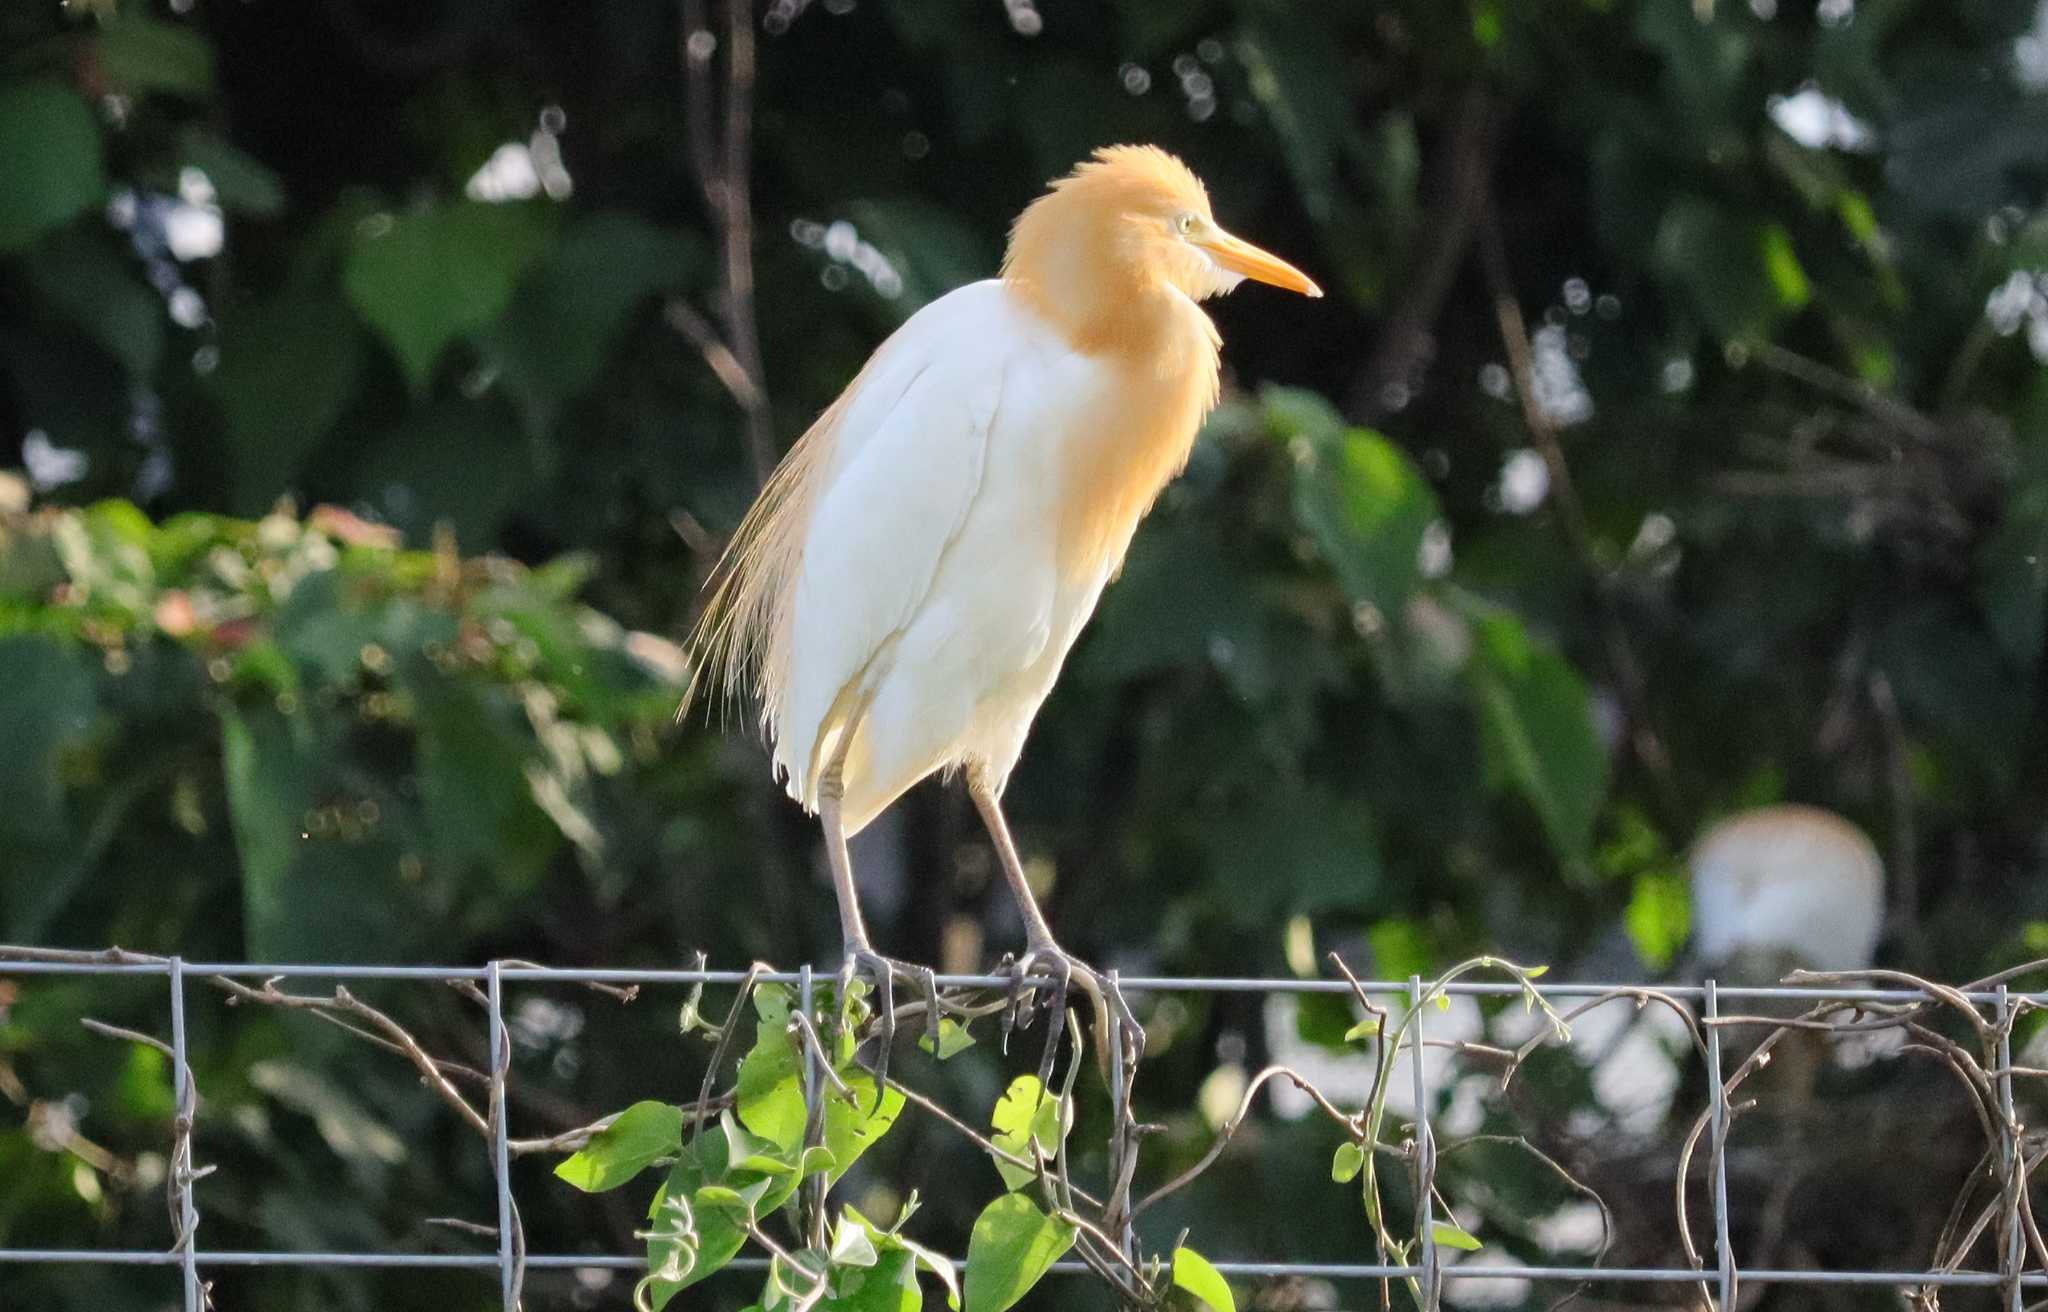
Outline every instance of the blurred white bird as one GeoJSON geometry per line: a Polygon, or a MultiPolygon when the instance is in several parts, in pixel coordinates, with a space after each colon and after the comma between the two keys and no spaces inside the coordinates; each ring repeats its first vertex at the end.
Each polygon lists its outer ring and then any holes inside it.
{"type": "Polygon", "coordinates": [[[1107,147],[1051,186],[1015,223],[1000,278],[965,286],[923,307],[888,340],[778,467],[723,557],[691,645],[694,692],[708,683],[755,696],[778,778],[823,827],[849,962],[870,957],[886,989],[888,965],[874,957],[857,902],[846,842],[914,783],[936,771],[962,769],[1027,925],[1029,963],[1093,979],[1059,947],[1034,901],[998,803],[1032,721],[1146,510],[1186,461],[1199,424],[1218,396],[1220,337],[1197,303],[1250,277],[1316,297],[1321,291],[1300,271],[1219,228],[1202,185],[1178,159],[1153,147],[1107,147]]]}
{"type": "MultiPolygon", "coordinates": [[[[1713,825],[1697,839],[1690,855],[1694,933],[1692,954],[1701,973],[1726,985],[1772,985],[1795,970],[1850,971],[1868,968],[1873,961],[1884,918],[1884,874],[1878,850],[1858,827],[1831,811],[1800,805],[1773,805],[1740,812],[1713,825]]],[[[1763,1096],[1794,1112],[1811,1099],[1831,1048],[1828,1036],[1802,1030],[1783,1036],[1771,1052],[1771,1067],[1746,1079],[1747,1096],[1763,1096]]],[[[1767,1027],[1744,1027],[1724,1033],[1724,1050],[1731,1063],[1739,1063],[1767,1037],[1767,1027]]],[[[1734,1009],[1751,1014],[1790,1017],[1804,1009],[1796,1002],[1758,1001],[1734,1009]]]]}
{"type": "Polygon", "coordinates": [[[1792,969],[1843,971],[1867,968],[1874,958],[1884,915],[1883,863],[1873,843],[1856,825],[1832,812],[1804,805],[1773,805],[1740,812],[1713,825],[1697,839],[1690,855],[1695,957],[1732,980],[1739,974],[1745,982],[1774,980],[1792,969]]]}

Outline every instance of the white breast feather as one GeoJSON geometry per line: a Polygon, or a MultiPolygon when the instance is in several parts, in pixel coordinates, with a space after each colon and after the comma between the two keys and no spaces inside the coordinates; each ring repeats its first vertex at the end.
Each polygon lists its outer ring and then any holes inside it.
{"type": "Polygon", "coordinates": [[[850,709],[842,694],[857,696],[878,661],[922,607],[981,490],[990,432],[1002,403],[1005,373],[1014,361],[1042,348],[1043,333],[1016,323],[1022,315],[998,282],[990,281],[966,286],[924,307],[889,341],[886,358],[850,401],[806,535],[791,627],[789,675],[780,712],[773,726],[775,765],[800,803],[815,809],[821,737],[846,726],[827,720],[850,709]]]}

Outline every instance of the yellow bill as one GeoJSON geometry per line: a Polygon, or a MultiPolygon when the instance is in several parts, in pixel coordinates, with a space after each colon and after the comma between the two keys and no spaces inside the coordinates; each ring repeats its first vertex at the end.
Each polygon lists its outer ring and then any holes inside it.
{"type": "Polygon", "coordinates": [[[1321,289],[1306,274],[1277,256],[1217,228],[1193,240],[1223,268],[1254,280],[1312,297],[1322,297],[1321,289]]]}

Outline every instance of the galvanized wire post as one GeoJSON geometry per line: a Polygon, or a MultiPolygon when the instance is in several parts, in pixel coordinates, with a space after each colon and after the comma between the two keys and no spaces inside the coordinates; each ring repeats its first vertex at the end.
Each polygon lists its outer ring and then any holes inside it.
{"type": "MultiPolygon", "coordinates": [[[[819,1094],[820,1074],[818,1044],[804,1041],[803,1096],[806,1113],[804,1143],[806,1150],[824,1142],[824,1116],[819,1094]]],[[[813,1245],[822,1248],[826,1241],[826,1176],[822,1173],[805,1178],[803,1187],[809,1219],[808,1234],[813,1245]]],[[[799,1004],[801,1013],[812,1026],[811,1033],[823,1034],[814,1014],[814,982],[811,965],[805,964],[799,972],[799,1004]]],[[[883,1091],[877,1090],[878,1100],[883,1091]]]]}
{"type": "Polygon", "coordinates": [[[175,1111],[173,1153],[170,1168],[176,1183],[178,1204],[174,1245],[182,1267],[184,1312],[204,1312],[205,1297],[197,1266],[197,1232],[199,1217],[195,1195],[197,1175],[193,1144],[196,1116],[196,1084],[190,1072],[185,1015],[183,958],[172,957],[169,969],[170,1003],[175,1111]]]}
{"type": "Polygon", "coordinates": [[[1135,1170],[1138,1139],[1129,1100],[1134,1089],[1136,1057],[1132,1055],[1143,1036],[1135,1034],[1127,1047],[1122,1007],[1113,1003],[1122,997],[1119,973],[1113,968],[1103,976],[1108,1034],[1104,1038],[1111,1076],[1109,1086],[1112,1115],[1109,1145],[1109,1194],[1111,1201],[1106,1218],[1112,1234],[1119,1238],[1125,1258],[1134,1259],[1137,1251],[1135,1230],[1131,1222],[1128,1190],[1135,1170]]]}
{"type": "Polygon", "coordinates": [[[1721,1312],[1734,1312],[1737,1283],[1737,1272],[1730,1237],[1726,1153],[1729,1117],[1724,1081],[1720,1027],[1713,1023],[1718,1017],[1718,985],[1710,977],[1704,984],[1704,1013],[1706,1020],[1710,1085],[1714,1223],[1721,1312]]]}
{"type": "Polygon", "coordinates": [[[1416,1185],[1421,1265],[1422,1306],[1425,1312],[1434,1312],[1440,1301],[1439,1255],[1434,1235],[1435,1222],[1433,1208],[1435,1148],[1429,1115],[1424,1046],[1425,1012],[1421,976],[1409,976],[1411,1068],[1415,1106],[1416,1185]]]}
{"type": "Polygon", "coordinates": [[[2000,1272],[2008,1278],[2009,1312],[2021,1312],[2023,1301],[2019,1276],[2024,1264],[2019,1209],[2021,1194],[2026,1188],[2024,1159],[2020,1148],[2013,1087],[2011,1041],[2012,1005],[2006,984],[1997,988],[1996,1013],[1999,1025],[1997,1090],[2001,1115],[2001,1156],[2004,1172],[2001,1231],[2005,1240],[2000,1272]]]}
{"type": "Polygon", "coordinates": [[[519,1284],[514,1245],[514,1209],[509,1172],[509,1142],[506,1108],[506,1093],[510,1061],[510,1045],[504,1020],[500,963],[495,959],[488,964],[486,977],[489,1018],[490,1069],[489,1110],[498,1219],[498,1264],[503,1312],[519,1312],[519,1284]]]}

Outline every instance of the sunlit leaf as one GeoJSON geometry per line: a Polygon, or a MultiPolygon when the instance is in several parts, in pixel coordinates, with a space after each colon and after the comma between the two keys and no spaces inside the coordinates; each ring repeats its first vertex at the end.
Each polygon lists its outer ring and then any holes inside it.
{"type": "Polygon", "coordinates": [[[1434,1222],[1431,1228],[1432,1238],[1437,1245],[1463,1251],[1479,1251],[1483,1246],[1480,1240],[1457,1226],[1446,1222],[1434,1222]]]}
{"type": "Polygon", "coordinates": [[[1234,1296],[1227,1282],[1213,1264],[1192,1249],[1181,1247],[1174,1251],[1172,1269],[1174,1286],[1190,1294],[1214,1312],[1235,1312],[1234,1296]]]}
{"type": "Polygon", "coordinates": [[[586,1192],[599,1192],[622,1185],[660,1158],[673,1156],[680,1150],[683,1119],[680,1109],[664,1102],[642,1101],[626,1109],[582,1149],[555,1166],[555,1176],[586,1192]]]}
{"type": "Polygon", "coordinates": [[[834,1229],[828,1255],[833,1264],[862,1267],[873,1267],[880,1258],[867,1228],[843,1218],[834,1229]]]}
{"type": "MultiPolygon", "coordinates": [[[[1046,1161],[1057,1152],[1061,1136],[1061,1109],[1057,1098],[1040,1085],[1035,1075],[1016,1076],[992,1112],[993,1144],[1028,1161],[1046,1161]]],[[[1036,1176],[1034,1172],[998,1157],[994,1163],[1008,1189],[1019,1189],[1036,1176]]]]}
{"type": "Polygon", "coordinates": [[[1049,1268],[1073,1245],[1076,1230],[1068,1223],[1047,1215],[1025,1195],[1011,1192],[990,1203],[975,1221],[970,1237],[963,1287],[965,1312],[1005,1312],[1035,1286],[1049,1268]]]}
{"type": "Polygon", "coordinates": [[[797,1048],[784,1023],[779,1024],[764,1014],[757,1023],[755,1044],[741,1061],[737,1089],[739,1119],[754,1133],[784,1149],[800,1145],[808,1115],[804,1102],[800,1059],[797,1048]]]}
{"type": "MultiPolygon", "coordinates": [[[[975,1044],[975,1040],[967,1028],[948,1016],[940,1021],[937,1049],[934,1054],[938,1060],[944,1061],[975,1044]]],[[[924,1035],[919,1037],[918,1046],[928,1053],[934,1052],[930,1036],[924,1035]]]]}
{"type": "Polygon", "coordinates": [[[1623,918],[1624,927],[1645,963],[1657,970],[1667,968],[1683,947],[1690,930],[1690,895],[1684,875],[1666,872],[1647,872],[1637,876],[1623,918]]]}
{"type": "Polygon", "coordinates": [[[1339,1145],[1334,1154],[1331,1167],[1331,1179],[1338,1183],[1348,1183],[1358,1177],[1365,1163],[1365,1152],[1357,1143],[1348,1141],[1339,1145]]]}
{"type": "MultiPolygon", "coordinates": [[[[848,1266],[834,1272],[840,1293],[817,1304],[821,1312],[917,1312],[924,1304],[916,1279],[917,1260],[909,1251],[899,1248],[876,1257],[869,1251],[871,1260],[848,1266]]],[[[833,1263],[840,1264],[835,1244],[833,1263]]]]}
{"type": "Polygon", "coordinates": [[[906,1103],[903,1093],[894,1088],[885,1089],[878,1105],[873,1077],[863,1071],[843,1077],[853,1097],[853,1105],[827,1089],[824,1126],[825,1144],[832,1154],[833,1166],[829,1179],[836,1180],[890,1131],[906,1103]]]}
{"type": "MultiPolygon", "coordinates": [[[[744,1215],[767,1216],[782,1207],[796,1191],[799,1179],[795,1172],[777,1177],[759,1177],[757,1173],[729,1168],[732,1145],[739,1144],[745,1153],[756,1146],[733,1121],[729,1113],[721,1117],[720,1133],[704,1133],[687,1146],[650,1206],[651,1232],[659,1235],[664,1210],[674,1198],[684,1200],[693,1222],[693,1244],[687,1269],[679,1280],[656,1280],[649,1288],[650,1304],[658,1310],[678,1292],[707,1278],[729,1264],[747,1242],[744,1215]],[[726,1205],[695,1209],[686,1204],[708,1186],[731,1195],[713,1193],[713,1199],[726,1205]]],[[[655,1237],[647,1241],[650,1273],[661,1271],[679,1245],[655,1237]]]]}

